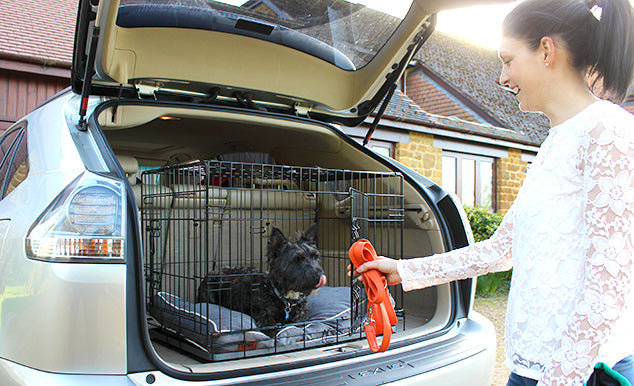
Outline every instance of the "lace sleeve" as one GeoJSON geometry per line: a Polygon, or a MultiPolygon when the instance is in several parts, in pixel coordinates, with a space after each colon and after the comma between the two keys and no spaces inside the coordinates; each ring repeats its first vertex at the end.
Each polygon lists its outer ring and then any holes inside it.
{"type": "Polygon", "coordinates": [[[597,125],[586,137],[582,146],[580,165],[584,171],[584,184],[583,189],[585,205],[584,216],[587,245],[585,264],[585,278],[579,291],[575,309],[567,324],[567,328],[554,349],[552,363],[546,365],[539,385],[582,385],[590,375],[597,358],[600,346],[605,343],[626,301],[631,288],[631,279],[633,250],[631,229],[634,222],[634,163],[632,157],[634,141],[627,137],[628,133],[620,133],[615,129],[597,125]]]}
{"type": "Polygon", "coordinates": [[[420,258],[401,260],[397,263],[398,272],[402,280],[402,286],[405,291],[432,286],[460,279],[469,278],[491,272],[509,270],[512,266],[511,252],[514,211],[513,206],[507,213],[494,234],[488,239],[457,250],[420,258]]]}

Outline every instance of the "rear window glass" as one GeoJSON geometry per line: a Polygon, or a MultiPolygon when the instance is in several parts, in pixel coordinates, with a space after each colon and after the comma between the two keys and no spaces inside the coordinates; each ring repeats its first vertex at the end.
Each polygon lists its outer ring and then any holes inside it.
{"type": "Polygon", "coordinates": [[[362,67],[372,59],[394,32],[411,6],[411,0],[367,0],[356,3],[338,0],[301,1],[297,0],[240,0],[218,1],[190,0],[121,0],[117,21],[117,25],[128,28],[141,27],[167,27],[204,29],[244,35],[291,47],[311,54],[347,70],[354,70],[362,67]]]}

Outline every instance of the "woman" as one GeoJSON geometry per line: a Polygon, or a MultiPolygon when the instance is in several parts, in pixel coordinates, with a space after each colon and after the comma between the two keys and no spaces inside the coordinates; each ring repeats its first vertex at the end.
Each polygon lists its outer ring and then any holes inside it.
{"type": "Polygon", "coordinates": [[[385,258],[364,264],[356,270],[360,273],[375,267],[387,275],[388,285],[401,283],[406,291],[514,267],[506,318],[506,363],[512,372],[507,385],[583,385],[598,361],[604,362],[634,382],[634,340],[632,330],[634,326],[634,117],[618,106],[594,95],[622,100],[631,82],[634,64],[634,15],[629,0],[600,0],[589,3],[578,0],[527,0],[516,7],[504,21],[499,55],[503,63],[500,83],[515,92],[522,111],[542,111],[551,121],[550,132],[534,161],[513,206],[494,235],[488,240],[454,251],[422,258],[397,261],[385,258]]]}

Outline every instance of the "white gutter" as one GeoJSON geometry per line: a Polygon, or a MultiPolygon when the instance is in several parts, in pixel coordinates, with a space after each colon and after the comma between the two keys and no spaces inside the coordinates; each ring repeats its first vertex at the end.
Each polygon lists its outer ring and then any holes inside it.
{"type": "MultiPolygon", "coordinates": [[[[381,121],[373,138],[378,139],[391,140],[387,138],[381,138],[379,136],[386,137],[386,128],[430,134],[436,136],[478,143],[493,146],[518,149],[524,151],[536,153],[540,148],[537,146],[522,144],[510,141],[482,136],[474,134],[463,133],[446,129],[436,128],[405,122],[391,120],[383,118],[381,121]]],[[[359,128],[342,127],[342,130],[349,135],[360,136],[353,130],[359,128]]],[[[398,135],[399,140],[393,142],[409,142],[401,140],[403,135],[398,135]]],[[[372,119],[368,117],[363,123],[371,123],[372,119]]],[[[392,138],[395,134],[388,136],[392,138]]],[[[362,128],[361,131],[365,132],[362,128]]]]}

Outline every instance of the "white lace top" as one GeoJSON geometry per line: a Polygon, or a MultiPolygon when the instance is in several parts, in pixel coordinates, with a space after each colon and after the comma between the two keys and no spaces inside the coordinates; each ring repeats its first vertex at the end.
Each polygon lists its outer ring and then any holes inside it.
{"type": "Polygon", "coordinates": [[[536,156],[513,206],[505,216],[501,225],[490,239],[458,250],[426,257],[399,261],[398,268],[404,290],[416,289],[491,272],[514,268],[509,296],[506,320],[506,362],[511,371],[523,376],[540,380],[539,385],[583,385],[598,360],[612,366],[625,357],[634,353],[634,256],[634,117],[618,106],[606,101],[597,101],[575,116],[552,129],[536,156]]]}

